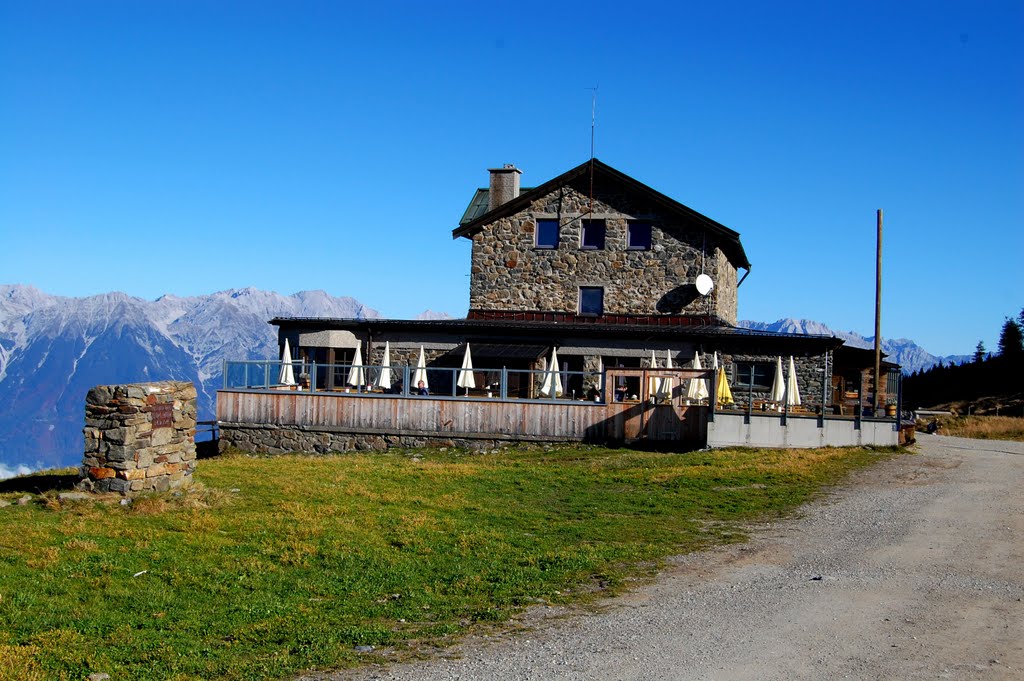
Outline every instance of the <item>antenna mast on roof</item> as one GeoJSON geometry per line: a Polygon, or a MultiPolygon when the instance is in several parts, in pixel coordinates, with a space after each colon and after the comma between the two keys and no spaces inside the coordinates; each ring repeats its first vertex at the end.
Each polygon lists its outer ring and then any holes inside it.
{"type": "Polygon", "coordinates": [[[592,88],[587,88],[592,90],[592,114],[591,137],[590,177],[589,213],[593,214],[593,197],[594,193],[593,189],[594,179],[595,138],[596,118],[596,98],[599,85],[592,88]]]}

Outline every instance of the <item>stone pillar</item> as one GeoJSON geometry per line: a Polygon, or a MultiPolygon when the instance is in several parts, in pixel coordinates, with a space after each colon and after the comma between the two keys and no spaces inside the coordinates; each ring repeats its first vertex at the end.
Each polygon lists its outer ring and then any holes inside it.
{"type": "Polygon", "coordinates": [[[80,488],[101,492],[116,492],[126,495],[149,491],[163,491],[189,484],[197,461],[194,440],[196,420],[196,389],[191,382],[164,381],[160,382],[93,387],[86,397],[85,447],[80,488]]]}

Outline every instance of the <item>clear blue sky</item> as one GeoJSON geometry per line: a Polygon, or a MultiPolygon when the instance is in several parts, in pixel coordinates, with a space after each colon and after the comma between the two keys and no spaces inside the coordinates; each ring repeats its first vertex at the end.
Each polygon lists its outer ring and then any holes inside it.
{"type": "Polygon", "coordinates": [[[804,317],[869,335],[873,329],[875,209],[885,209],[883,336],[913,338],[935,354],[969,353],[980,338],[993,350],[1002,319],[1024,307],[1024,2],[718,3],[411,3],[0,0],[0,283],[30,283],[51,294],[82,296],[118,289],[143,298],[252,286],[287,293],[310,288],[353,297],[391,317],[410,317],[428,308],[464,315],[468,302],[468,242],[449,237],[476,186],[486,185],[486,168],[510,162],[524,169],[524,185],[538,184],[582,162],[589,156],[591,87],[598,86],[597,157],[739,232],[754,269],[740,290],[740,318],[804,317]]]}

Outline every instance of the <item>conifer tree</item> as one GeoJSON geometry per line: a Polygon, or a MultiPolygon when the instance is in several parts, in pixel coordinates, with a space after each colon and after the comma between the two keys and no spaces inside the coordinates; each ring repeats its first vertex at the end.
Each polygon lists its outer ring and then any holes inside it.
{"type": "Polygon", "coordinates": [[[1016,319],[1006,318],[1000,334],[998,345],[999,355],[1006,357],[1016,357],[1024,354],[1024,335],[1022,335],[1021,326],[1016,319]]]}
{"type": "Polygon", "coordinates": [[[983,341],[979,340],[974,353],[973,360],[976,363],[980,363],[984,361],[986,351],[984,345],[983,341]]]}

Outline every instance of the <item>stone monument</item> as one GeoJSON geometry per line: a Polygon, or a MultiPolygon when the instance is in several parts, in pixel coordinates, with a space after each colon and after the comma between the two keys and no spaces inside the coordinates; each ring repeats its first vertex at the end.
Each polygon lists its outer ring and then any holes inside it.
{"type": "Polygon", "coordinates": [[[191,382],[163,381],[122,385],[96,386],[87,394],[84,432],[85,447],[80,488],[100,492],[116,492],[125,495],[151,491],[163,491],[190,484],[196,462],[195,435],[197,390],[191,382]]]}

